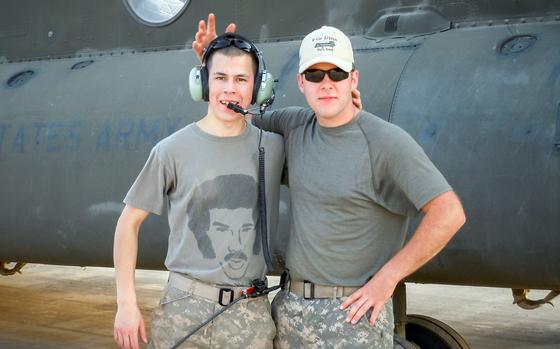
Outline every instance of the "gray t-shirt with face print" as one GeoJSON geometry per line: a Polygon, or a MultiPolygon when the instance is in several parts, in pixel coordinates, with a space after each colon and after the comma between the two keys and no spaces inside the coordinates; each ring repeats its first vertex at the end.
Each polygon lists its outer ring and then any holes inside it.
{"type": "MultiPolygon", "coordinates": [[[[160,215],[166,206],[170,229],[167,254],[165,265],[169,270],[185,274],[193,278],[219,285],[241,286],[250,285],[252,280],[264,277],[266,271],[258,229],[257,184],[259,130],[250,124],[242,135],[231,137],[217,137],[206,133],[193,123],[161,141],[153,148],[145,165],[123,201],[127,204],[160,215]]],[[[265,151],[268,221],[268,234],[274,234],[277,226],[279,189],[284,157],[282,137],[265,131],[262,142],[265,151]]]]}

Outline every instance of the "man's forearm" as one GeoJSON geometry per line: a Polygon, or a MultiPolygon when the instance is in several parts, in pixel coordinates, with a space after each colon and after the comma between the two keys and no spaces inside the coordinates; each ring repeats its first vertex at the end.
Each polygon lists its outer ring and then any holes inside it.
{"type": "Polygon", "coordinates": [[[395,285],[407,276],[411,274],[435,256],[450,240],[466,221],[465,215],[461,204],[456,195],[452,192],[448,192],[441,195],[428,204],[423,219],[410,240],[401,250],[382,267],[378,274],[393,281],[395,285]]]}
{"type": "Polygon", "coordinates": [[[135,281],[135,272],[137,255],[138,237],[138,230],[125,224],[120,219],[115,232],[114,251],[114,259],[116,279],[117,297],[117,303],[119,306],[127,304],[136,304],[135,281]]]}

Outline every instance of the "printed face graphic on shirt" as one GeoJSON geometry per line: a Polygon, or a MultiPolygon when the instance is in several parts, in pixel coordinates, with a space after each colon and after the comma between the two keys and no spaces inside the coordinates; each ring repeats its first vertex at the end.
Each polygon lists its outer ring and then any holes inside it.
{"type": "Polygon", "coordinates": [[[221,269],[225,278],[235,281],[246,277],[251,258],[260,254],[260,236],[256,230],[257,212],[257,184],[254,178],[250,176],[237,174],[220,176],[202,183],[195,189],[187,207],[188,225],[195,236],[198,247],[209,268],[221,269]]]}
{"type": "Polygon", "coordinates": [[[219,262],[223,271],[229,279],[237,280],[243,278],[246,274],[248,266],[249,257],[252,253],[253,242],[255,241],[255,226],[253,220],[253,210],[246,208],[239,208],[235,209],[210,209],[210,227],[208,235],[214,247],[224,242],[227,248],[224,260],[219,262]]]}

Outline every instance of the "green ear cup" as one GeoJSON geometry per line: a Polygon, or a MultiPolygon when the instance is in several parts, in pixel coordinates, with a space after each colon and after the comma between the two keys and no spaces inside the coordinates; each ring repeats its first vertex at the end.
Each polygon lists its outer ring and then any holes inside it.
{"type": "Polygon", "coordinates": [[[202,83],[200,73],[200,69],[199,67],[195,67],[191,69],[189,76],[189,88],[192,99],[197,102],[202,101],[203,99],[202,83]]]}
{"type": "Polygon", "coordinates": [[[262,77],[260,86],[255,99],[255,104],[260,105],[272,96],[273,93],[274,81],[273,75],[267,72],[263,74],[262,73],[262,77]]]}

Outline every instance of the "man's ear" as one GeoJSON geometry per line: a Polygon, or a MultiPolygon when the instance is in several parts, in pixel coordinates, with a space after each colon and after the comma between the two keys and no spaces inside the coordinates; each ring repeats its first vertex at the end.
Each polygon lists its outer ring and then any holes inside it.
{"type": "Polygon", "coordinates": [[[298,87],[301,93],[304,94],[303,85],[303,75],[298,73],[297,72],[296,78],[298,86],[298,87]]]}
{"type": "Polygon", "coordinates": [[[357,89],[359,80],[359,72],[360,71],[356,70],[352,72],[351,71],[352,87],[353,89],[357,89]]]}

